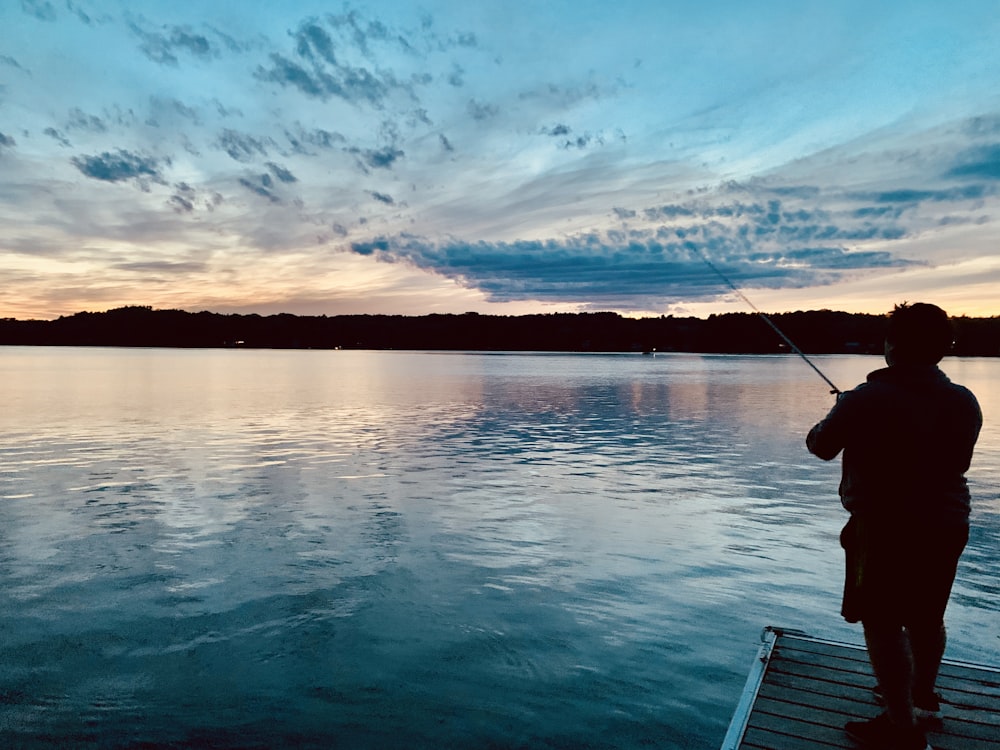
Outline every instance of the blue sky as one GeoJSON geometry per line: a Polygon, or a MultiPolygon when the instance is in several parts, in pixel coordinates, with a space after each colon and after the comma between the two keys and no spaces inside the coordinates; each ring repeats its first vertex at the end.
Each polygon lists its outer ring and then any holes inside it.
{"type": "Polygon", "coordinates": [[[628,314],[705,314],[746,308],[703,260],[708,258],[765,311],[826,308],[882,313],[900,300],[937,302],[954,314],[1000,315],[1000,9],[995,2],[440,2],[331,3],[226,1],[1,0],[0,22],[0,316],[44,318],[129,304],[226,312],[321,314],[613,310],[628,314]]]}

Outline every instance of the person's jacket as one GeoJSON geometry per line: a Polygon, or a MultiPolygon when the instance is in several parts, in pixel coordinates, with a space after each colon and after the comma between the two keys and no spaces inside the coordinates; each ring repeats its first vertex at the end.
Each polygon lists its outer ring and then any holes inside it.
{"type": "Polygon", "coordinates": [[[843,506],[854,514],[898,520],[911,520],[934,523],[968,523],[970,496],[965,476],[982,423],[982,414],[978,403],[971,391],[953,382],[936,366],[896,365],[869,373],[866,382],[840,396],[830,413],[807,434],[807,449],[824,460],[830,460],[844,450],[840,494],[843,506]]]}

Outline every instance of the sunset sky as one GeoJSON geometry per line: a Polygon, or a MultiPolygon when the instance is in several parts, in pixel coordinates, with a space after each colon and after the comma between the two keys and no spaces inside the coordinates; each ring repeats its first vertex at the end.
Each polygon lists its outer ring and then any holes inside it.
{"type": "Polygon", "coordinates": [[[783,2],[648,0],[549,2],[442,0],[357,3],[229,0],[0,0],[0,317],[43,318],[133,304],[198,311],[316,314],[466,312],[502,314],[609,309],[629,315],[694,314],[746,309],[706,259],[765,311],[827,308],[882,313],[901,300],[936,302],[953,314],[1000,315],[1000,5],[989,2],[783,2]]]}

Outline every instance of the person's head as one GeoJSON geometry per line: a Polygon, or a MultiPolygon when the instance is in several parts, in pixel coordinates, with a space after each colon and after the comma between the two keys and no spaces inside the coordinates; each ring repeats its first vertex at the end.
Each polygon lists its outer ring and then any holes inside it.
{"type": "Polygon", "coordinates": [[[888,364],[934,365],[938,363],[950,349],[953,343],[953,330],[949,319],[945,311],[933,304],[921,303],[908,304],[904,303],[896,306],[890,314],[885,341],[885,357],[888,364]]]}

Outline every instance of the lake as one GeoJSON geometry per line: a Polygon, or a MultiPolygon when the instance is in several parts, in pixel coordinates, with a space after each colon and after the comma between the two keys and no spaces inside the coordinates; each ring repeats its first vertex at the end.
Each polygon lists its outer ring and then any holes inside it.
{"type": "MultiPolygon", "coordinates": [[[[47,348],[0,347],[4,405],[0,420],[0,731],[7,747],[422,748],[718,748],[766,624],[797,628],[816,636],[861,642],[860,629],[839,618],[842,560],[837,535],[846,518],[836,494],[840,460],[825,464],[806,453],[803,436],[833,403],[825,383],[795,356],[612,355],[47,348]]],[[[986,422],[969,479],[974,494],[973,529],[949,609],[949,657],[996,663],[1000,639],[1000,359],[948,359],[941,367],[979,396],[986,422]]],[[[843,390],[859,383],[880,358],[826,355],[814,361],[843,390]]]]}

